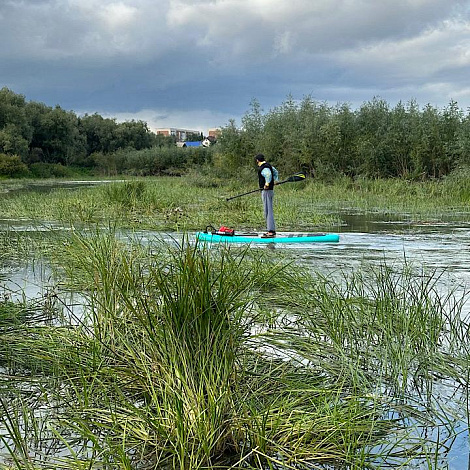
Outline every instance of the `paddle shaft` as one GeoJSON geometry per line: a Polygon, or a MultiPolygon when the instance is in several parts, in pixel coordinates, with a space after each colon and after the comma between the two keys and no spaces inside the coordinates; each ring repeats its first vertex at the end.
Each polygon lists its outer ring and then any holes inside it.
{"type": "MultiPolygon", "coordinates": [[[[226,198],[226,202],[227,201],[240,197],[250,194],[258,192],[263,190],[263,188],[257,188],[259,189],[252,190],[245,193],[240,194],[232,197],[226,198]]],[[[284,183],[296,181],[297,180],[293,180],[292,177],[289,178],[283,181],[275,183],[275,185],[277,185],[284,184],[284,183]]]]}

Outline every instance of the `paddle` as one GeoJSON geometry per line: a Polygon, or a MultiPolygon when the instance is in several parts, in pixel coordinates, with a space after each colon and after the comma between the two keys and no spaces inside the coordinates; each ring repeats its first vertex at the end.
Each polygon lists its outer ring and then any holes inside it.
{"type": "MultiPolygon", "coordinates": [[[[306,175],[302,173],[298,173],[291,176],[285,180],[276,183],[274,184],[278,185],[290,182],[296,182],[305,180],[306,176],[306,175]]],[[[227,201],[243,196],[257,192],[262,191],[263,187],[258,189],[254,190],[231,197],[225,199],[227,201]]]]}

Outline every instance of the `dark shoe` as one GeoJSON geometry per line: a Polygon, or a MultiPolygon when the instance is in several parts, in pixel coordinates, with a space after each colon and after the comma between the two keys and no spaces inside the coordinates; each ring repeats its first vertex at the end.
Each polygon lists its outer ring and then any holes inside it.
{"type": "Polygon", "coordinates": [[[276,234],[276,232],[272,231],[268,231],[270,232],[267,232],[260,237],[262,238],[274,238],[276,234]]]}

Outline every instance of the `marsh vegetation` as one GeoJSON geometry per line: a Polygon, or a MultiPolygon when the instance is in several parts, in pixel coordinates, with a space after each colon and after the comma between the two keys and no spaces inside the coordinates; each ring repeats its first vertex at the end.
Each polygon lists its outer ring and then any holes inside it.
{"type": "MultiPolygon", "coordinates": [[[[258,196],[254,194],[230,201],[226,198],[254,188],[252,172],[242,173],[238,179],[225,179],[211,172],[205,175],[192,173],[180,178],[169,177],[133,179],[89,186],[69,188],[65,187],[45,192],[22,190],[18,183],[14,187],[2,184],[8,190],[0,200],[0,212],[5,219],[32,220],[36,223],[59,222],[63,224],[114,224],[118,226],[159,230],[202,230],[209,224],[216,226],[223,224],[239,229],[261,229],[263,218],[258,196]]],[[[468,201],[470,197],[470,177],[467,171],[462,170],[440,180],[413,182],[397,179],[381,180],[338,178],[326,181],[309,178],[304,182],[287,184],[277,189],[275,202],[276,216],[280,230],[314,230],[320,227],[331,227],[340,223],[339,212],[349,210],[387,214],[396,214],[410,221],[432,221],[444,217],[464,218],[468,211],[468,201]]]]}
{"type": "Polygon", "coordinates": [[[451,444],[468,415],[469,326],[461,311],[467,297],[438,289],[439,273],[408,265],[378,267],[333,278],[310,271],[282,256],[251,249],[210,249],[190,243],[187,238],[171,244],[156,240],[142,245],[138,239],[123,240],[113,230],[69,231],[63,238],[49,241],[62,249],[48,252],[58,287],[38,300],[3,300],[0,305],[0,388],[2,412],[0,432],[5,468],[126,468],[130,469],[161,468],[193,469],[204,468],[381,468],[388,465],[405,468],[441,468],[451,444]],[[81,295],[85,308],[80,315],[70,313],[62,295],[69,290],[81,295]]]}
{"type": "MultiPolygon", "coordinates": [[[[240,229],[259,229],[263,219],[257,195],[226,202],[226,197],[252,188],[251,173],[234,182],[211,171],[176,178],[134,179],[37,192],[8,183],[0,201],[0,214],[9,222],[0,234],[0,282],[8,278],[8,272],[23,263],[48,266],[48,285],[40,296],[29,298],[20,288],[14,293],[2,288],[0,300],[0,451],[5,469],[202,469],[239,468],[276,469],[451,468],[448,458],[454,441],[467,433],[469,417],[468,376],[470,354],[467,291],[442,288],[443,271],[406,261],[391,265],[384,262],[349,270],[321,271],[301,263],[287,251],[195,246],[190,231],[224,223],[240,229]]],[[[339,227],[341,210],[393,214],[411,224],[466,217],[470,180],[464,170],[439,180],[415,182],[339,178],[284,185],[275,192],[279,226],[302,230],[339,227]]]]}
{"type": "MultiPolygon", "coordinates": [[[[430,226],[443,220],[468,221],[470,145],[469,116],[454,101],[442,110],[410,101],[392,106],[377,97],[354,110],[347,104],[329,105],[306,97],[301,101],[288,100],[265,113],[254,99],[239,128],[232,120],[221,131],[216,145],[208,149],[176,149],[174,139],[154,135],[143,121],[121,123],[96,115],[84,116],[30,101],[6,88],[0,90],[0,178],[16,178],[0,182],[0,356],[0,467],[7,469],[277,469],[453,469],[450,456],[455,439],[468,439],[470,354],[467,286],[441,282],[445,272],[425,265],[430,252],[416,264],[409,262],[405,251],[401,263],[360,263],[356,269],[313,269],[284,251],[197,246],[190,232],[224,224],[240,230],[260,230],[263,218],[257,196],[226,201],[227,197],[254,188],[253,155],[262,151],[284,176],[303,170],[307,181],[276,189],[276,218],[280,230],[327,230],[343,226],[342,214],[351,211],[395,216],[410,225],[430,226]],[[13,287],[8,275],[24,264],[47,270],[48,283],[38,295],[31,296],[19,283],[13,287]],[[61,186],[46,181],[42,191],[27,189],[27,178],[60,178],[122,174],[127,179],[88,186],[61,186]]],[[[433,241],[432,250],[443,256],[439,241],[433,241]]]]}

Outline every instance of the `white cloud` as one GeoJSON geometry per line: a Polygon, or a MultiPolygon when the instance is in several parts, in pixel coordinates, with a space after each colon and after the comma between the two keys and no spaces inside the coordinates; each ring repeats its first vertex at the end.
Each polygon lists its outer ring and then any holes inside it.
{"type": "Polygon", "coordinates": [[[136,26],[137,8],[132,6],[129,6],[121,2],[117,3],[114,3],[102,5],[100,9],[98,9],[98,14],[107,29],[114,32],[118,32],[136,26]]]}

